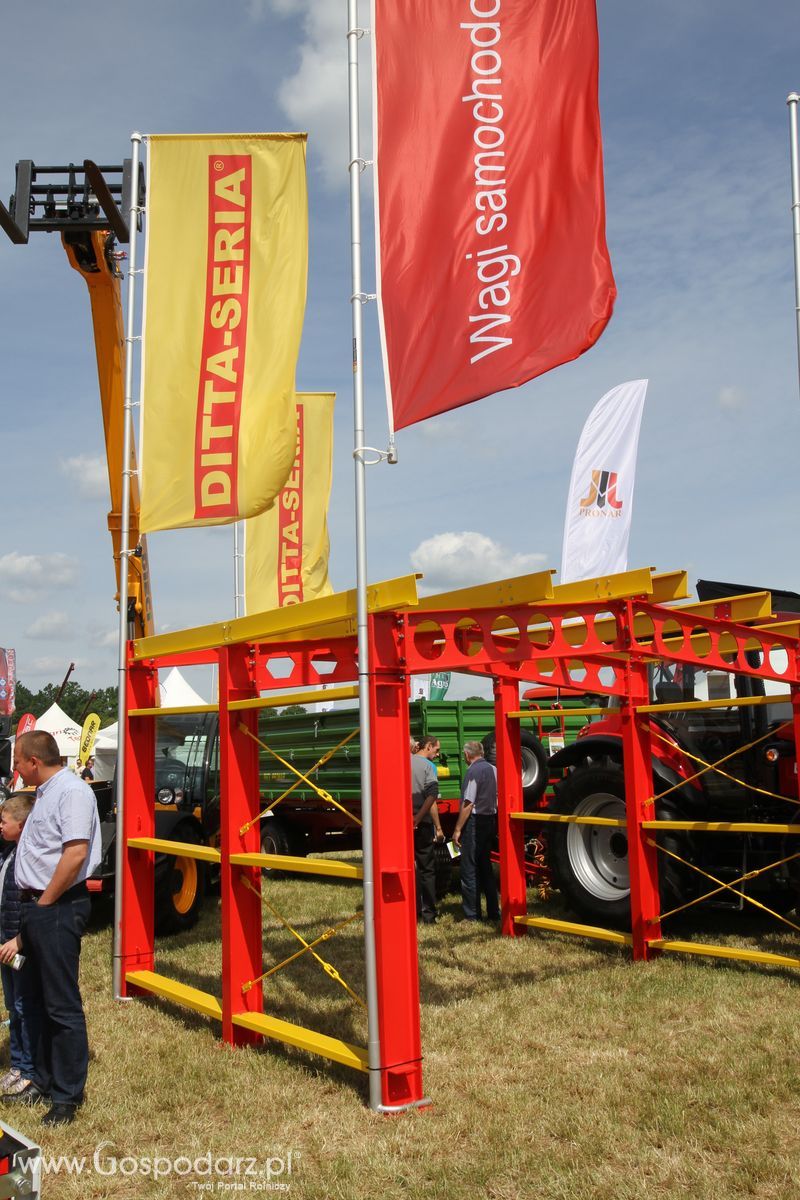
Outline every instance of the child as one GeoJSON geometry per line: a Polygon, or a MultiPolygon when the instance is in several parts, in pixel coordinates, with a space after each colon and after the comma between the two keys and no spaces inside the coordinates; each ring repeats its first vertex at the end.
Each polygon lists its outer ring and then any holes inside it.
{"type": "Polygon", "coordinates": [[[10,1070],[0,1078],[0,1094],[7,1096],[21,1091],[31,1080],[39,1034],[39,1008],[32,989],[29,969],[25,963],[16,971],[10,964],[19,950],[20,900],[14,874],[16,845],[35,799],[34,792],[14,792],[6,799],[0,812],[0,837],[11,846],[0,867],[0,965],[0,975],[10,1026],[10,1070]]]}

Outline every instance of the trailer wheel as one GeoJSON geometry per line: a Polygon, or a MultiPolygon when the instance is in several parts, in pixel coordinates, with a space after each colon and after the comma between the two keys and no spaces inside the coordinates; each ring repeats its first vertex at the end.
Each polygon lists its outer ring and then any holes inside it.
{"type": "MultiPolygon", "coordinates": [[[[522,729],[520,733],[522,770],[523,799],[526,805],[531,805],[538,801],[545,790],[548,780],[547,753],[538,738],[528,730],[522,729]]],[[[484,754],[487,761],[496,766],[496,734],[493,730],[483,740],[484,754]]]]}
{"type": "MultiPolygon", "coordinates": [[[[157,854],[155,865],[155,932],[160,935],[184,932],[192,928],[197,922],[203,903],[205,888],[205,864],[199,860],[185,856],[176,856],[157,854]]],[[[173,840],[196,845],[204,844],[197,831],[192,825],[179,825],[172,833],[173,840]]]]}
{"type": "Polygon", "coordinates": [[[263,821],[261,829],[261,853],[284,856],[291,855],[294,851],[293,841],[288,826],[281,818],[270,816],[263,821]]]}

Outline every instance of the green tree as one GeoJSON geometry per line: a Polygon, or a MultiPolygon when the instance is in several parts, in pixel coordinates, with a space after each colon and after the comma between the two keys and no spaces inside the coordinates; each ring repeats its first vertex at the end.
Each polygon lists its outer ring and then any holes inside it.
{"type": "Polygon", "coordinates": [[[304,706],[296,704],[291,704],[282,709],[282,715],[306,715],[307,710],[304,706]]]}
{"type": "MultiPolygon", "coordinates": [[[[117,712],[117,688],[113,686],[100,689],[87,690],[76,681],[69,680],[59,701],[59,705],[71,719],[81,724],[88,712],[95,712],[100,718],[103,726],[115,721],[117,712]]],[[[16,718],[29,711],[38,719],[51,707],[59,691],[60,684],[46,684],[38,692],[34,693],[19,681],[16,688],[16,718]]]]}

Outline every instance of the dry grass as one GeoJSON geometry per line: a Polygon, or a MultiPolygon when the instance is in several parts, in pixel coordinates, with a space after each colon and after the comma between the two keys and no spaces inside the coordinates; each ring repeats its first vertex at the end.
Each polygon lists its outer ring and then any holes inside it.
{"type": "MultiPolygon", "coordinates": [[[[211,1155],[264,1159],[294,1152],[292,1174],[280,1177],[294,1199],[419,1196],[429,1200],[517,1199],[557,1200],[754,1197],[764,1200],[788,1200],[800,1194],[798,1114],[797,974],[673,958],[636,966],[615,950],[553,935],[503,940],[487,927],[459,924],[456,897],[451,897],[436,928],[422,928],[420,952],[426,1090],[436,1103],[428,1112],[396,1118],[377,1117],[366,1109],[364,1077],[275,1045],[235,1052],[219,1044],[217,1025],[153,999],[117,1005],[110,999],[109,928],[96,928],[84,942],[83,982],[93,1053],[88,1101],[74,1126],[41,1137],[47,1153],[92,1156],[101,1141],[106,1170],[109,1155],[211,1155]]],[[[358,1007],[307,956],[276,977],[268,992],[272,1012],[363,1044],[366,1024],[358,1007]]],[[[342,884],[276,878],[268,883],[272,899],[308,937],[352,911],[361,894],[342,884]]],[[[187,1181],[87,1173],[79,1179],[61,1173],[44,1181],[44,1199],[201,1196],[187,1181]]],[[[218,919],[213,901],[196,932],[159,944],[158,969],[216,992],[219,971],[218,919]]],[[[324,952],[359,991],[364,986],[358,926],[328,942],[324,952]]],[[[266,955],[271,959],[292,952],[291,938],[268,922],[266,955]]],[[[13,1122],[34,1138],[41,1132],[37,1111],[13,1112],[13,1122]]],[[[730,942],[754,931],[728,921],[721,935],[730,942]]],[[[792,946],[790,938],[771,936],[773,948],[792,946]]]]}

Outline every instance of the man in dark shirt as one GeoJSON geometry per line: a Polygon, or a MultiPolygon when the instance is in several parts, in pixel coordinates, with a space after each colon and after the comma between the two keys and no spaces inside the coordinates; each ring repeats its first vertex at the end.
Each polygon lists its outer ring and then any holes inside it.
{"type": "Polygon", "coordinates": [[[463,909],[465,920],[477,920],[481,919],[481,894],[485,896],[488,921],[499,921],[500,914],[496,884],[490,856],[497,836],[497,773],[495,767],[485,761],[482,744],[476,741],[468,741],[464,746],[464,755],[468,765],[462,784],[462,801],[452,841],[461,848],[460,867],[463,909]]]}
{"type": "Polygon", "coordinates": [[[417,904],[417,919],[426,924],[434,924],[437,918],[435,878],[435,843],[444,840],[436,802],[439,793],[437,772],[432,760],[439,754],[440,742],[432,737],[423,737],[416,752],[411,756],[412,796],[417,904]]]}

